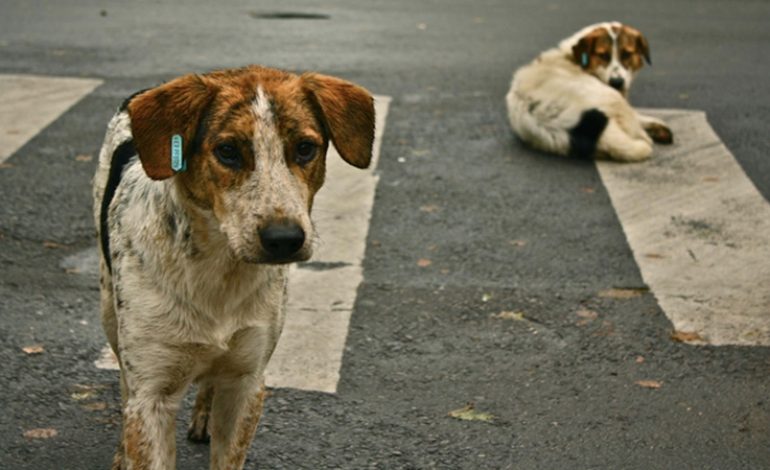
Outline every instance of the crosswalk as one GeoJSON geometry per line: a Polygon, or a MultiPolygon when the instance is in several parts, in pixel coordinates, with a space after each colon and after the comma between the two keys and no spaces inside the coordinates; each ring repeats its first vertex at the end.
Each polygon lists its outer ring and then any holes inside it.
{"type": "MultiPolygon", "coordinates": [[[[600,162],[596,164],[644,278],[676,330],[692,333],[692,342],[713,344],[770,345],[770,206],[756,190],[709,125],[703,113],[695,111],[648,111],[669,121],[678,141],[672,147],[657,147],[658,154],[647,163],[628,165],[600,162]]],[[[292,268],[289,309],[285,329],[266,374],[269,386],[335,393],[351,315],[363,274],[362,264],[377,179],[376,167],[390,104],[388,96],[376,97],[377,125],[374,162],[370,170],[362,171],[346,166],[331,148],[327,159],[328,173],[326,185],[318,195],[314,216],[322,240],[313,261],[292,268]]],[[[0,163],[102,82],[93,80],[0,75],[0,163]]],[[[62,261],[67,265],[81,266],[80,272],[95,272],[95,247],[62,261]]],[[[102,358],[94,358],[98,368],[116,368],[106,348],[102,358]]]]}
{"type": "Polygon", "coordinates": [[[653,159],[636,165],[622,165],[599,161],[598,167],[643,277],[677,331],[687,334],[693,343],[720,345],[770,345],[770,206],[753,185],[729,151],[709,125],[704,112],[677,110],[646,110],[669,123],[675,133],[676,145],[669,147],[656,147],[657,153],[653,159]]]}

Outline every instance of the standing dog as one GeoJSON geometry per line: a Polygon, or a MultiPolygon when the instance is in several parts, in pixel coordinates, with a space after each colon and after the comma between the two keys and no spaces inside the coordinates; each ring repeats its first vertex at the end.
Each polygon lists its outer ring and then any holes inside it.
{"type": "Polygon", "coordinates": [[[588,26],[560,43],[557,47],[544,52],[532,62],[522,67],[515,72],[510,90],[506,97],[509,118],[513,131],[525,142],[536,148],[557,154],[584,157],[606,157],[623,161],[637,161],[649,158],[652,152],[652,142],[671,143],[673,139],[670,129],[660,120],[637,113],[627,101],[628,92],[635,75],[643,65],[643,61],[651,63],[648,41],[638,30],[616,22],[606,22],[588,26]]]}
{"type": "Polygon", "coordinates": [[[129,97],[109,124],[94,181],[94,215],[101,244],[101,307],[104,330],[119,361],[123,411],[122,439],[112,468],[152,470],[175,468],[175,417],[184,392],[193,381],[200,384],[188,437],[195,440],[211,440],[211,469],[241,469],[260,417],[265,396],[263,374],[283,327],[288,263],[309,259],[315,234],[310,215],[314,196],[324,181],[326,153],[330,140],[346,162],[363,169],[370,163],[374,133],[374,101],[366,90],[344,80],[313,73],[298,75],[252,65],[248,68],[185,76],[129,97]]]}

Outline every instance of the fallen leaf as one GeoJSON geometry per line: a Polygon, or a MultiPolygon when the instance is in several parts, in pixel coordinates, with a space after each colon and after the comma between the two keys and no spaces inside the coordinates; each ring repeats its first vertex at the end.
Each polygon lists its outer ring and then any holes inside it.
{"type": "Polygon", "coordinates": [[[664,255],[656,253],[648,253],[644,255],[646,258],[653,259],[664,259],[665,257],[664,255]]]}
{"type": "Polygon", "coordinates": [[[85,391],[75,392],[70,395],[73,400],[80,401],[86,400],[91,398],[94,396],[94,392],[91,390],[83,390],[85,391]]]}
{"type": "Polygon", "coordinates": [[[509,243],[517,247],[522,247],[526,245],[527,243],[527,241],[525,240],[517,239],[515,240],[510,240],[509,243]]]}
{"type": "Polygon", "coordinates": [[[46,439],[54,437],[58,435],[58,431],[53,428],[37,428],[24,431],[23,436],[28,439],[46,439]]]}
{"type": "Polygon", "coordinates": [[[654,380],[640,380],[635,382],[635,384],[644,388],[655,389],[660,389],[662,385],[662,382],[654,380]]]}
{"type": "Polygon", "coordinates": [[[421,212],[432,213],[436,212],[440,209],[438,205],[432,204],[427,204],[429,205],[424,205],[419,208],[421,212]]]}
{"type": "Polygon", "coordinates": [[[102,411],[106,409],[108,405],[104,402],[93,402],[83,405],[82,404],[82,408],[88,411],[102,411]]]}
{"type": "Polygon", "coordinates": [[[638,297],[650,289],[644,288],[612,288],[610,289],[603,290],[598,293],[599,297],[607,298],[622,299],[628,299],[638,297]]]}
{"type": "Polygon", "coordinates": [[[495,416],[489,413],[476,411],[474,403],[470,402],[465,406],[463,408],[451,411],[447,414],[451,417],[460,420],[471,421],[475,421],[490,422],[494,420],[495,416]]]}
{"type": "Polygon", "coordinates": [[[432,261],[430,259],[422,258],[417,261],[417,265],[420,267],[427,267],[431,265],[432,263],[432,261]]]}
{"type": "Polygon", "coordinates": [[[427,24],[425,23],[418,23],[417,26],[418,29],[422,30],[426,30],[427,28],[427,24]]]}
{"type": "Polygon", "coordinates": [[[21,130],[19,129],[17,129],[13,128],[15,129],[10,129],[6,130],[6,134],[9,135],[19,135],[21,134],[21,130]]]}
{"type": "Polygon", "coordinates": [[[47,241],[43,241],[43,245],[45,248],[52,249],[56,249],[63,248],[66,246],[65,245],[52,241],[45,240],[47,241]]]}
{"type": "Polygon", "coordinates": [[[635,363],[637,364],[641,364],[645,362],[645,358],[642,356],[640,355],[635,358],[635,363]]]}
{"type": "Polygon", "coordinates": [[[592,187],[582,187],[581,186],[580,191],[587,194],[593,194],[595,191],[596,190],[592,187]]]}
{"type": "Polygon", "coordinates": [[[33,345],[22,347],[22,351],[29,355],[33,355],[42,354],[44,351],[44,347],[39,344],[35,344],[37,345],[33,345]]]}
{"type": "Polygon", "coordinates": [[[696,332],[673,331],[670,337],[673,341],[680,342],[685,342],[702,341],[705,339],[696,332]]]}
{"type": "Polygon", "coordinates": [[[580,318],[577,322],[577,326],[584,326],[598,318],[598,313],[594,311],[589,309],[581,308],[575,314],[580,318]]]}
{"type": "Polygon", "coordinates": [[[487,302],[492,298],[491,294],[485,293],[482,296],[481,301],[483,302],[487,302]]]}
{"type": "Polygon", "coordinates": [[[84,155],[79,155],[75,157],[75,160],[79,162],[88,162],[92,161],[93,157],[91,155],[87,155],[83,154],[84,155]]]}
{"type": "Polygon", "coordinates": [[[708,182],[712,183],[719,182],[719,177],[715,176],[706,176],[708,177],[704,177],[702,181],[704,182],[708,182]]]}
{"type": "Polygon", "coordinates": [[[509,320],[522,321],[526,320],[524,313],[520,311],[503,311],[498,314],[493,316],[494,318],[503,319],[509,320]]]}

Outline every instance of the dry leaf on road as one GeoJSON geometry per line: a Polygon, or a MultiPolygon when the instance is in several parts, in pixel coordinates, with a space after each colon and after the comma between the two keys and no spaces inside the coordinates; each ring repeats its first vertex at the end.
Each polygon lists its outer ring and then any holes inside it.
{"type": "Polygon", "coordinates": [[[662,385],[662,382],[654,380],[640,380],[635,382],[635,384],[640,386],[644,388],[655,389],[660,389],[662,385]]]}
{"type": "Polygon", "coordinates": [[[498,314],[492,316],[495,318],[509,320],[524,321],[525,319],[525,314],[520,311],[503,311],[498,314]]]}
{"type": "Polygon", "coordinates": [[[599,292],[599,297],[607,298],[620,299],[628,299],[638,297],[642,295],[643,293],[648,292],[648,288],[611,288],[599,292]]]}
{"type": "Polygon", "coordinates": [[[58,431],[53,428],[37,428],[24,431],[23,436],[28,439],[46,439],[54,437],[58,435],[58,431]]]}
{"type": "Polygon", "coordinates": [[[420,267],[427,267],[431,265],[432,263],[432,261],[430,259],[422,258],[417,261],[417,265],[420,267]]]}
{"type": "Polygon", "coordinates": [[[495,417],[491,414],[475,410],[475,404],[470,401],[465,407],[455,410],[449,412],[448,415],[453,418],[461,420],[489,422],[493,421],[495,417]]]}
{"type": "Polygon", "coordinates": [[[670,337],[673,341],[680,342],[686,342],[703,341],[704,339],[696,332],[673,331],[670,337]]]}
{"type": "Polygon", "coordinates": [[[35,344],[37,345],[32,345],[26,346],[22,348],[22,351],[27,354],[30,355],[42,354],[44,351],[44,347],[39,344],[35,344]]]}

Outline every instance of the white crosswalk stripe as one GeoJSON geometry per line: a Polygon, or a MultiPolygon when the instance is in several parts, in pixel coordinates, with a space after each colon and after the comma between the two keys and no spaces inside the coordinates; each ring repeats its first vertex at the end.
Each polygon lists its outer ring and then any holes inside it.
{"type": "Polygon", "coordinates": [[[102,80],[26,75],[0,75],[0,164],[41,130],[102,83],[102,80]]]}
{"type": "Polygon", "coordinates": [[[657,154],[647,162],[630,165],[599,162],[598,167],[644,279],[655,295],[660,305],[678,331],[697,334],[695,341],[718,345],[770,345],[770,205],[755,188],[734,158],[709,125],[702,111],[646,110],[670,123],[677,143],[670,147],[656,146],[657,154]]]}

